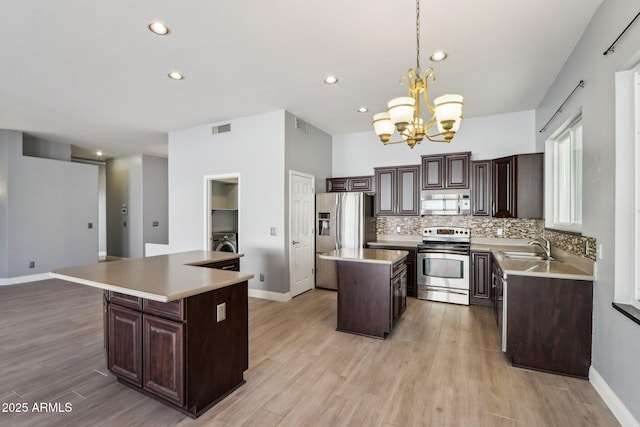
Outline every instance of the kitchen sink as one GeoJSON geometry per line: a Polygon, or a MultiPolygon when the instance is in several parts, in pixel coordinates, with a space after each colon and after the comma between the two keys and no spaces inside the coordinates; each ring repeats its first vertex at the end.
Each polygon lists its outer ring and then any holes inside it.
{"type": "Polygon", "coordinates": [[[540,261],[553,261],[553,257],[547,260],[544,254],[538,252],[526,251],[500,251],[501,255],[506,258],[511,259],[521,260],[540,261]]]}

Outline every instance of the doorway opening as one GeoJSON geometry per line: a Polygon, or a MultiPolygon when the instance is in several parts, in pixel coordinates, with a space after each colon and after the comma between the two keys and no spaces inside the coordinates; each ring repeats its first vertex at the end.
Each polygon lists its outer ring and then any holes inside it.
{"type": "Polygon", "coordinates": [[[240,218],[240,173],[233,174],[205,176],[205,226],[204,249],[231,252],[239,252],[240,218]]]}

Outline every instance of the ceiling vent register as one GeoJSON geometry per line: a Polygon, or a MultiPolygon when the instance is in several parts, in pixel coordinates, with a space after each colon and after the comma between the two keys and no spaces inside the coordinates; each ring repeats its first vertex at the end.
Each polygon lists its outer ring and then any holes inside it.
{"type": "Polygon", "coordinates": [[[226,123],[228,124],[224,124],[212,127],[212,134],[214,135],[231,132],[231,123],[226,123]]]}
{"type": "Polygon", "coordinates": [[[295,128],[300,131],[306,134],[310,133],[309,132],[309,124],[304,121],[296,117],[295,120],[295,128]]]}

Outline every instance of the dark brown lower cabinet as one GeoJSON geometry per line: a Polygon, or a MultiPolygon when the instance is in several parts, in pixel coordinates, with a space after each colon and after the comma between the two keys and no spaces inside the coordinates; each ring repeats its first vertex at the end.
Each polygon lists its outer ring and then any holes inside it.
{"type": "Polygon", "coordinates": [[[144,390],[182,406],[184,401],[184,324],[150,315],[143,314],[143,334],[144,338],[143,349],[143,366],[144,390]]]}
{"type": "Polygon", "coordinates": [[[475,305],[491,306],[492,304],[491,294],[492,288],[492,255],[490,251],[471,251],[471,269],[470,286],[471,290],[470,297],[470,304],[475,305]]]}
{"type": "Polygon", "coordinates": [[[116,376],[120,379],[127,381],[137,386],[142,386],[142,313],[129,308],[120,306],[112,302],[109,306],[109,317],[108,369],[116,376]]]}
{"type": "Polygon", "coordinates": [[[384,339],[390,332],[406,309],[406,265],[404,259],[393,265],[378,263],[351,261],[337,261],[338,289],[337,320],[337,330],[384,339]]]}
{"type": "Polygon", "coordinates": [[[588,378],[589,368],[591,364],[593,284],[589,281],[510,275],[507,280],[506,289],[507,353],[514,365],[584,378],[588,378]]]}
{"type": "Polygon", "coordinates": [[[243,282],[167,303],[140,299],[139,309],[130,308],[132,301],[119,298],[120,294],[112,295],[108,304],[108,368],[122,383],[133,387],[194,418],[200,415],[245,382],[242,375],[248,368],[248,282],[243,282]],[[218,321],[216,306],[226,304],[226,319],[218,321]],[[125,300],[129,306],[118,305],[117,300],[125,300]]]}

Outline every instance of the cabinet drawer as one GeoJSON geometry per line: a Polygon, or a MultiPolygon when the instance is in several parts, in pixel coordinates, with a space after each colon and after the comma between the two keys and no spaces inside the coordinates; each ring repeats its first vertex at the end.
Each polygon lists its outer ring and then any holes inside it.
{"type": "Polygon", "coordinates": [[[184,299],[168,302],[161,302],[145,299],[143,300],[143,312],[165,318],[181,321],[185,320],[184,307],[184,299]]]}
{"type": "Polygon", "coordinates": [[[116,304],[138,310],[142,310],[143,302],[143,298],[120,293],[112,291],[109,291],[109,301],[116,304]]]}

